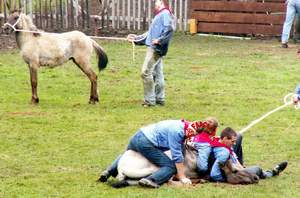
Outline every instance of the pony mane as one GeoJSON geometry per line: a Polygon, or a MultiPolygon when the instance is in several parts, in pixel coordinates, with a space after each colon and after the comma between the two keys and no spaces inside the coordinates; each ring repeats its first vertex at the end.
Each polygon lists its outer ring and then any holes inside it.
{"type": "MultiPolygon", "coordinates": [[[[32,20],[28,15],[22,13],[21,12],[19,17],[22,17],[23,29],[31,31],[39,31],[37,27],[34,24],[32,20]]],[[[41,34],[37,32],[38,33],[34,33],[32,34],[36,37],[41,35],[41,34]]]]}

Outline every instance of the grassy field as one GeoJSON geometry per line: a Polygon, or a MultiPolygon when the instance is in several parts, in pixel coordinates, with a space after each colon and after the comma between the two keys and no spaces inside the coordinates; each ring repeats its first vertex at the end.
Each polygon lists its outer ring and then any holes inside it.
{"type": "MultiPolygon", "coordinates": [[[[189,120],[202,119],[208,116],[216,116],[221,124],[219,131],[228,125],[239,131],[252,121],[267,112],[281,105],[283,96],[293,91],[300,78],[300,62],[296,57],[297,46],[292,43],[288,49],[280,49],[280,43],[274,40],[268,41],[257,40],[253,41],[230,40],[195,36],[176,35],[173,41],[168,55],[165,59],[165,69],[167,101],[165,107],[142,108],[142,85],[139,72],[145,53],[145,47],[136,47],[136,61],[132,62],[131,45],[127,43],[99,41],[106,50],[110,61],[108,68],[99,74],[100,105],[88,105],[90,82],[71,62],[55,69],[43,68],[39,70],[39,83],[38,87],[40,103],[37,107],[30,104],[31,92],[28,69],[19,55],[18,50],[8,51],[0,51],[0,190],[0,197],[170,197],[298,197],[300,192],[300,150],[299,125],[300,112],[288,107],[272,115],[244,134],[244,148],[246,165],[260,165],[266,169],[283,160],[289,160],[289,166],[281,176],[267,180],[261,180],[259,184],[246,186],[209,183],[188,188],[176,188],[165,185],[157,190],[132,187],[119,190],[113,189],[107,184],[100,184],[96,182],[99,174],[114,158],[124,150],[131,135],[143,125],[165,119],[179,119],[184,118],[189,120]]],[[[98,69],[93,58],[94,70],[98,69]]]]}

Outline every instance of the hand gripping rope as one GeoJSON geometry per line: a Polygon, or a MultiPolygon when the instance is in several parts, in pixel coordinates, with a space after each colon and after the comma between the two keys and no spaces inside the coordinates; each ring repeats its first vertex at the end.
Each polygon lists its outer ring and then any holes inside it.
{"type": "Polygon", "coordinates": [[[253,121],[247,126],[238,132],[241,134],[242,134],[261,121],[270,115],[290,105],[294,104],[294,106],[296,110],[300,108],[300,101],[299,101],[295,104],[293,100],[293,96],[294,98],[296,94],[292,93],[290,93],[286,95],[283,100],[284,104],[268,112],[259,118],[253,121]]]}

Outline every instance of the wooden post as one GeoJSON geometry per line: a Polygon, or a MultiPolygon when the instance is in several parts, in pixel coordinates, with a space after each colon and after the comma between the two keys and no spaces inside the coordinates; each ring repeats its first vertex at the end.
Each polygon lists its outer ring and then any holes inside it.
{"type": "Polygon", "coordinates": [[[71,27],[73,31],[74,29],[74,7],[73,0],[71,0],[70,4],[71,2],[70,9],[71,14],[70,12],[71,16],[71,21],[70,19],[71,23],[71,27]]]}
{"type": "Polygon", "coordinates": [[[90,26],[90,13],[89,2],[90,1],[86,0],[86,5],[87,19],[87,27],[89,30],[90,26]]]}
{"type": "MultiPolygon", "coordinates": [[[[2,13],[2,2],[4,1],[0,0],[0,13],[2,13]]],[[[2,27],[3,23],[3,21],[1,17],[0,18],[0,27],[2,27]]]]}
{"type": "Polygon", "coordinates": [[[137,29],[140,30],[141,30],[141,0],[138,0],[138,15],[137,20],[138,18],[138,25],[137,29]]]}
{"type": "Polygon", "coordinates": [[[86,0],[81,0],[81,7],[82,21],[82,27],[84,30],[85,26],[85,16],[84,7],[85,7],[84,4],[85,6],[84,1],[86,0]]]}
{"type": "Polygon", "coordinates": [[[117,0],[117,29],[120,29],[120,0],[117,0]]]}
{"type": "Polygon", "coordinates": [[[115,29],[115,0],[112,0],[111,3],[112,4],[111,7],[112,9],[111,10],[112,24],[112,28],[115,29]]]}
{"type": "Polygon", "coordinates": [[[60,24],[61,22],[60,26],[61,24],[61,29],[65,28],[64,27],[63,20],[63,9],[62,0],[59,0],[60,4],[59,6],[60,14],[60,24]]]}
{"type": "Polygon", "coordinates": [[[45,15],[45,28],[48,28],[48,24],[49,26],[48,21],[48,1],[45,1],[45,13],[44,11],[45,15]]]}
{"type": "Polygon", "coordinates": [[[133,3],[133,8],[132,17],[133,15],[132,19],[133,25],[133,29],[136,30],[136,1],[134,0],[133,3]]]}
{"type": "Polygon", "coordinates": [[[7,9],[6,4],[7,6],[7,0],[4,0],[4,6],[3,4],[4,10],[4,20],[6,23],[7,19],[7,9]]]}
{"type": "Polygon", "coordinates": [[[130,7],[131,1],[129,0],[127,0],[127,29],[130,30],[130,17],[131,19],[130,12],[130,7]]]}
{"type": "Polygon", "coordinates": [[[184,13],[184,31],[187,31],[188,15],[188,0],[185,0],[184,13]]]}
{"type": "Polygon", "coordinates": [[[53,18],[53,13],[52,6],[53,8],[52,4],[53,6],[52,2],[53,4],[53,0],[50,0],[49,4],[51,5],[49,5],[50,9],[50,26],[52,31],[54,27],[53,18]]]}
{"type": "MultiPolygon", "coordinates": [[[[38,4],[39,3],[35,2],[35,20],[34,18],[36,26],[38,26],[38,4]]],[[[24,6],[24,5],[23,4],[23,6],[24,6]]]]}
{"type": "Polygon", "coordinates": [[[39,25],[41,29],[43,29],[42,18],[42,2],[43,1],[39,0],[39,25]]]}
{"type": "Polygon", "coordinates": [[[181,32],[182,30],[182,23],[183,13],[183,9],[182,2],[183,4],[182,0],[180,0],[179,3],[179,28],[181,32]]]}
{"type": "Polygon", "coordinates": [[[125,4],[126,6],[125,2],[126,4],[125,0],[122,0],[122,28],[125,28],[126,15],[125,14],[126,8],[125,4]]]}
{"type": "Polygon", "coordinates": [[[152,8],[152,4],[151,0],[148,0],[148,29],[150,27],[151,23],[151,18],[152,14],[151,16],[152,8]]]}

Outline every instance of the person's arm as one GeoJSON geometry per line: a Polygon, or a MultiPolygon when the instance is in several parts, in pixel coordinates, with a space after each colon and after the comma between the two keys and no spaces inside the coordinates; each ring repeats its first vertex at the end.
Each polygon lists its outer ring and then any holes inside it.
{"type": "Polygon", "coordinates": [[[179,180],[180,181],[184,184],[192,184],[191,180],[188,178],[186,176],[184,172],[184,164],[182,163],[175,163],[177,171],[177,175],[176,176],[179,180]]]}
{"type": "Polygon", "coordinates": [[[191,180],[187,178],[184,172],[184,163],[183,165],[184,160],[183,151],[182,152],[184,135],[179,132],[178,133],[174,132],[175,133],[170,133],[168,134],[168,138],[170,149],[172,155],[172,159],[175,163],[177,171],[176,177],[184,184],[191,184],[191,180]]]}
{"type": "Polygon", "coordinates": [[[137,45],[145,45],[145,43],[147,36],[148,32],[143,33],[145,34],[140,35],[130,34],[127,36],[127,40],[130,42],[133,42],[137,45]]]}

